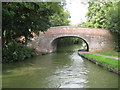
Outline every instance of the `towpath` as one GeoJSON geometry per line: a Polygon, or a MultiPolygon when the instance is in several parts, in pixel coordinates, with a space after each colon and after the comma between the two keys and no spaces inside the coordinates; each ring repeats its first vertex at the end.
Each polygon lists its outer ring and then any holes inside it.
{"type": "Polygon", "coordinates": [[[101,56],[111,58],[115,59],[120,60],[120,57],[111,56],[105,55],[100,54],[98,53],[86,52],[79,52],[82,53],[88,53],[101,56]]]}

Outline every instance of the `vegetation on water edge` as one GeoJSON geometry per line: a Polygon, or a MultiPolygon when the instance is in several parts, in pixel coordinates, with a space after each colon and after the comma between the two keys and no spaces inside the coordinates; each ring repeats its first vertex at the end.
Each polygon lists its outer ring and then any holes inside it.
{"type": "Polygon", "coordinates": [[[108,66],[112,66],[111,67],[120,69],[120,66],[117,64],[120,63],[120,60],[110,58],[97,55],[95,55],[88,53],[82,53],[82,55],[84,55],[95,60],[108,66]]]}
{"type": "Polygon", "coordinates": [[[117,52],[112,50],[109,50],[105,51],[96,52],[94,53],[98,53],[102,55],[106,55],[111,56],[120,57],[120,53],[117,52]]]}
{"type": "Polygon", "coordinates": [[[35,55],[34,50],[34,49],[24,46],[23,45],[16,42],[16,41],[12,41],[10,42],[5,46],[3,46],[3,53],[2,58],[3,60],[2,61],[3,63],[16,61],[20,61],[26,59],[24,58],[28,58],[31,57],[35,55]]]}

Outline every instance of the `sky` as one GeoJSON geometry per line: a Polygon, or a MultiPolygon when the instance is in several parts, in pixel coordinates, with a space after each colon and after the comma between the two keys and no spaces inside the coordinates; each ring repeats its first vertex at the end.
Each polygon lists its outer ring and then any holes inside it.
{"type": "Polygon", "coordinates": [[[77,24],[79,24],[87,19],[86,18],[85,16],[88,10],[87,9],[87,5],[83,5],[81,2],[83,1],[79,0],[66,0],[67,1],[67,5],[66,8],[70,13],[71,19],[70,17],[71,24],[76,25],[77,24]]]}

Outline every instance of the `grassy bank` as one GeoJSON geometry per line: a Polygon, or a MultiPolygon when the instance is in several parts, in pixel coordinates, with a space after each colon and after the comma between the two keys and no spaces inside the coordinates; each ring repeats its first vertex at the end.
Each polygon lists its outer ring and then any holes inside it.
{"type": "Polygon", "coordinates": [[[115,68],[119,68],[120,70],[120,65],[119,67],[118,63],[120,60],[110,58],[97,55],[95,55],[88,53],[82,53],[82,55],[84,55],[97,61],[111,67],[115,68]]]}
{"type": "Polygon", "coordinates": [[[119,53],[115,51],[112,50],[109,50],[105,51],[96,52],[94,53],[98,53],[102,55],[106,55],[111,56],[120,57],[120,51],[119,53]]]}

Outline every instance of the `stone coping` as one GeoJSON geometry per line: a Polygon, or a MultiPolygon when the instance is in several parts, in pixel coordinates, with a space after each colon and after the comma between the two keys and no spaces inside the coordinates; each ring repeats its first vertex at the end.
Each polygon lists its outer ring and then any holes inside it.
{"type": "Polygon", "coordinates": [[[51,27],[48,29],[59,28],[81,28],[85,29],[83,28],[90,29],[97,29],[104,30],[108,30],[106,29],[98,28],[86,27],[74,26],[58,26],[56,27],[51,27]]]}

